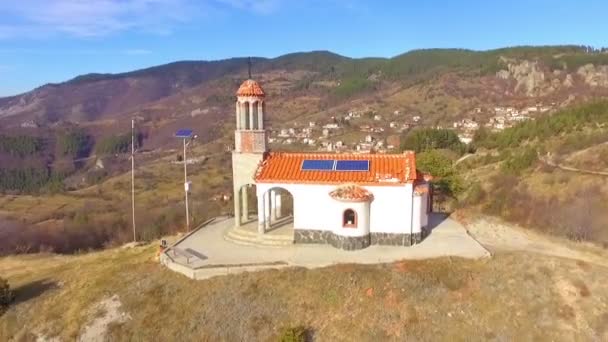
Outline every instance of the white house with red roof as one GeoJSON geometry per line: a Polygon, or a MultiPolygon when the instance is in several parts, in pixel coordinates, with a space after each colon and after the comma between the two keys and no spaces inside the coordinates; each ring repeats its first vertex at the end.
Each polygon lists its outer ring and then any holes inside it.
{"type": "Polygon", "coordinates": [[[268,149],[268,133],[265,127],[265,94],[258,82],[248,79],[237,90],[236,113],[235,148],[232,156],[233,168],[235,225],[238,227],[256,220],[258,234],[262,236],[272,230],[275,225],[290,222],[293,226],[293,242],[298,243],[327,243],[342,249],[353,250],[364,248],[372,244],[409,246],[420,242],[428,232],[428,218],[431,205],[429,178],[416,170],[415,153],[410,151],[399,154],[313,153],[299,153],[273,152],[268,149]]]}

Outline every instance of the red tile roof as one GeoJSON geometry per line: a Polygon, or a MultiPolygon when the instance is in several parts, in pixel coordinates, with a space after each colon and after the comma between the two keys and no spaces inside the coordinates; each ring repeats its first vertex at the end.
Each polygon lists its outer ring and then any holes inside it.
{"type": "Polygon", "coordinates": [[[409,151],[402,154],[358,154],[346,153],[342,154],[322,153],[287,153],[283,152],[269,153],[259,167],[254,178],[258,183],[301,183],[324,184],[339,184],[352,183],[362,185],[390,185],[412,183],[417,179],[415,156],[414,152],[409,151]],[[369,160],[369,171],[303,171],[301,167],[304,159],[323,160],[369,160]]]}
{"type": "Polygon", "coordinates": [[[372,201],[374,197],[372,193],[365,189],[355,184],[346,184],[337,188],[329,193],[330,196],[335,199],[340,201],[351,202],[368,202],[372,201]]]}
{"type": "Polygon", "coordinates": [[[249,80],[244,81],[239,88],[236,95],[239,96],[254,96],[263,97],[266,95],[265,94],[262,88],[259,84],[259,83],[251,79],[247,79],[249,80]]]}

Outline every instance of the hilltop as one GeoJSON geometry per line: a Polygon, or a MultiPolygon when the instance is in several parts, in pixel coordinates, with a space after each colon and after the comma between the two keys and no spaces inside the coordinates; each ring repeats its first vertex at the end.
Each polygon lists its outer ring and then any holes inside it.
{"type": "Polygon", "coordinates": [[[161,266],[154,260],[157,243],[132,249],[113,249],[73,256],[39,255],[0,257],[0,274],[7,277],[16,295],[15,301],[0,318],[0,340],[74,340],[85,337],[92,338],[199,341],[236,340],[244,338],[253,340],[276,341],[288,331],[301,331],[314,340],[355,340],[366,341],[415,339],[420,340],[469,339],[473,336],[493,340],[547,339],[568,341],[573,339],[600,340],[607,338],[608,315],[597,310],[607,304],[608,294],[604,285],[608,279],[605,252],[591,246],[533,236],[503,225],[500,237],[517,236],[516,240],[502,240],[490,236],[486,222],[472,231],[483,234],[484,241],[492,241],[493,258],[473,260],[450,258],[408,261],[375,265],[341,265],[318,269],[291,268],[217,277],[203,281],[190,280],[161,266]]]}
{"type": "MultiPolygon", "coordinates": [[[[272,59],[253,58],[255,77],[262,83],[268,95],[268,123],[271,128],[272,150],[319,150],[324,143],[341,141],[347,150],[366,137],[398,147],[392,151],[398,153],[405,136],[416,136],[417,127],[451,127],[456,121],[480,126],[469,148],[443,146],[445,156],[438,158],[419,149],[419,167],[442,161],[447,163],[443,169],[427,171],[441,174],[452,192],[440,198],[453,204],[437,206],[436,211],[477,208],[487,214],[500,216],[523,225],[579,239],[607,243],[603,201],[593,201],[606,197],[605,177],[566,171],[538,162],[548,152],[563,166],[602,172],[606,125],[604,104],[578,105],[608,95],[606,53],[575,46],[554,47],[520,47],[479,52],[453,49],[416,50],[393,58],[353,59],[328,52],[295,53],[272,59]],[[484,139],[485,125],[509,108],[519,110],[537,109],[525,122],[484,139]],[[341,128],[320,139],[322,125],[338,122],[341,128]],[[313,130],[312,145],[297,137],[303,129],[313,130]],[[456,167],[452,165],[465,151],[478,149],[456,167]],[[570,215],[585,207],[589,215],[570,215]],[[562,219],[549,210],[557,205],[562,219]],[[588,118],[579,114],[588,112],[596,115],[588,118]],[[350,112],[356,120],[344,121],[350,112]],[[289,138],[279,138],[284,129],[289,138]],[[375,113],[383,118],[376,122],[375,113]]],[[[234,116],[234,92],[246,73],[246,58],[211,62],[180,62],[118,75],[88,74],[60,84],[48,85],[19,96],[0,100],[0,192],[0,219],[4,222],[1,234],[10,238],[1,253],[49,250],[66,253],[89,248],[100,248],[129,239],[129,179],[130,118],[137,118],[137,213],[141,237],[148,240],[183,228],[181,177],[179,143],[172,135],[176,128],[191,127],[200,135],[190,153],[198,161],[188,169],[195,186],[192,196],[194,222],[201,222],[215,215],[231,213],[229,152],[233,142],[234,116]],[[149,90],[164,88],[162,93],[149,90]],[[55,107],[57,116],[49,115],[55,107]]],[[[461,138],[450,132],[452,140],[461,138]]]]}
{"type": "MultiPolygon", "coordinates": [[[[194,225],[220,214],[232,214],[230,148],[234,126],[234,91],[245,76],[245,58],[211,62],[181,62],[118,75],[90,74],[0,101],[0,163],[11,167],[0,168],[0,241],[0,276],[8,278],[17,300],[0,317],[0,340],[71,340],[104,336],[114,339],[175,340],[275,340],[292,330],[322,340],[466,339],[476,335],[487,340],[572,339],[599,340],[608,338],[608,316],[597,309],[608,306],[606,251],[608,244],[607,159],[608,103],[608,54],[583,47],[558,47],[523,47],[484,51],[444,49],[414,51],[392,58],[353,59],[328,52],[297,53],[272,59],[254,58],[256,76],[267,92],[273,139],[286,130],[289,140],[313,122],[316,135],[326,123],[343,125],[326,139],[343,141],[348,149],[365,135],[416,152],[417,168],[434,175],[436,210],[449,212],[467,225],[470,234],[495,254],[488,260],[445,258],[374,265],[342,265],[312,270],[296,268],[233,275],[195,282],[159,266],[154,259],[160,236],[173,235],[184,228],[181,154],[171,133],[178,127],[193,127],[201,136],[188,153],[193,159],[188,171],[194,187],[190,198],[194,225]],[[115,247],[132,238],[130,219],[129,129],[131,116],[137,119],[136,189],[138,238],[152,243],[128,250],[115,247]],[[521,122],[497,129],[496,114],[520,119],[520,111],[544,107],[521,122]],[[465,146],[451,124],[477,125],[470,145],[465,146]],[[392,121],[412,126],[402,130],[388,125],[392,121]],[[351,111],[356,119],[347,125],[343,120],[351,111]],[[387,128],[370,134],[363,126],[387,128]],[[500,221],[497,217],[525,228],[519,229],[500,221]]],[[[272,149],[314,150],[321,147],[275,140],[272,149]]]]}

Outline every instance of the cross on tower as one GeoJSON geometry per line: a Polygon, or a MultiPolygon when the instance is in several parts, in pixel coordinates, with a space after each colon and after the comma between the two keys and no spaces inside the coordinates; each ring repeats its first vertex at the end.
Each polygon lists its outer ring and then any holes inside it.
{"type": "Polygon", "coordinates": [[[252,77],[251,72],[252,64],[251,57],[249,57],[248,60],[248,78],[251,79],[252,77]]]}

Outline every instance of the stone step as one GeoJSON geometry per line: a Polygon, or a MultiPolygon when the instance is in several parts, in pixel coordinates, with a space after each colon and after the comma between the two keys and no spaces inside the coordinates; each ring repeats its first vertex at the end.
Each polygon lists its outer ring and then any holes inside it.
{"type": "Polygon", "coordinates": [[[293,242],[277,242],[264,240],[258,241],[249,241],[240,239],[236,239],[227,235],[223,238],[229,242],[240,245],[257,247],[272,248],[282,248],[287,247],[293,245],[293,242]]]}
{"type": "MultiPolygon", "coordinates": [[[[258,233],[250,231],[240,228],[234,228],[227,233],[237,236],[245,238],[249,238],[258,239],[259,237],[258,233]]],[[[277,240],[282,241],[284,240],[293,241],[293,234],[287,235],[281,234],[277,234],[267,233],[263,235],[263,239],[273,240],[277,240]]]]}
{"type": "Polygon", "coordinates": [[[235,231],[231,231],[226,234],[232,238],[240,240],[252,242],[265,241],[271,243],[289,243],[289,244],[293,243],[293,237],[289,236],[273,236],[265,235],[261,237],[256,235],[243,234],[240,232],[235,231]]]}
{"type": "Polygon", "coordinates": [[[267,236],[262,237],[258,237],[257,234],[252,235],[250,234],[242,234],[242,232],[235,232],[235,228],[227,232],[224,236],[224,239],[231,242],[242,245],[252,246],[275,247],[283,247],[293,245],[293,238],[286,236],[276,236],[273,238],[267,238],[267,236]]]}

